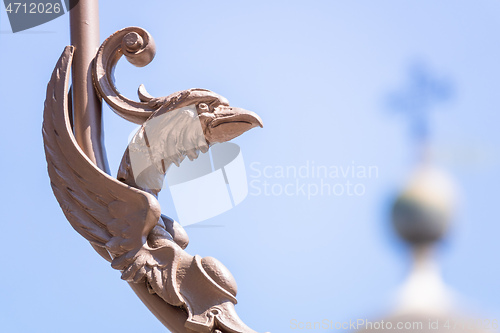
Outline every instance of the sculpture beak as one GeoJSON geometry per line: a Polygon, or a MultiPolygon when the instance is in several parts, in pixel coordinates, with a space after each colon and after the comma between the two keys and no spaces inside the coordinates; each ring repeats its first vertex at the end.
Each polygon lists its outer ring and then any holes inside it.
{"type": "Polygon", "coordinates": [[[258,126],[263,127],[263,123],[260,117],[256,113],[239,108],[227,106],[218,106],[214,112],[214,117],[207,126],[205,134],[206,138],[209,143],[224,142],[231,140],[251,129],[258,126]]]}

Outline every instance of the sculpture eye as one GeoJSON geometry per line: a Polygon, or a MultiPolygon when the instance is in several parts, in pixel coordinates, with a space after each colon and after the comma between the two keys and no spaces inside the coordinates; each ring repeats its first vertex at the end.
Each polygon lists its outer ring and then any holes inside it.
{"type": "Polygon", "coordinates": [[[209,108],[207,104],[205,103],[200,103],[199,105],[198,103],[198,108],[199,112],[208,112],[209,110],[209,108]]]}

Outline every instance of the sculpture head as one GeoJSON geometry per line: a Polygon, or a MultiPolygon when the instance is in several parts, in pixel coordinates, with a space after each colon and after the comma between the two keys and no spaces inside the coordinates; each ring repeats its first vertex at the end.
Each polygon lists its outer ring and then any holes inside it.
{"type": "MultiPolygon", "coordinates": [[[[230,106],[227,99],[211,91],[203,89],[191,89],[178,92],[166,97],[153,98],[141,87],[139,91],[139,96],[142,101],[157,109],[143,124],[130,143],[128,149],[130,169],[134,176],[135,182],[139,187],[157,194],[163,184],[163,178],[171,163],[179,166],[186,156],[191,160],[197,159],[199,152],[205,153],[212,144],[226,142],[235,138],[254,127],[263,126],[260,117],[253,112],[230,106]]],[[[130,178],[130,175],[122,178],[130,178]]]]}
{"type": "Polygon", "coordinates": [[[197,117],[202,128],[205,139],[208,144],[227,142],[237,137],[250,129],[258,126],[263,127],[262,121],[256,113],[239,108],[230,106],[227,99],[209,90],[196,88],[182,91],[171,95],[165,98],[155,99],[147,95],[143,87],[140,87],[139,92],[141,100],[156,103],[160,103],[164,105],[156,112],[152,116],[148,121],[153,118],[160,117],[166,113],[175,112],[183,108],[189,107],[197,112],[192,115],[197,117]]]}

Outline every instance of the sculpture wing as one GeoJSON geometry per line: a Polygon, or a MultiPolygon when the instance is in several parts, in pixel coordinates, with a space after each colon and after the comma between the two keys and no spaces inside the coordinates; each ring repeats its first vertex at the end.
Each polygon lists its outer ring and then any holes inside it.
{"type": "Polygon", "coordinates": [[[69,73],[74,50],[73,46],[67,46],[62,54],[55,68],[48,86],[44,112],[43,133],[48,170],[53,191],[65,215],[75,230],[93,244],[105,248],[114,259],[126,254],[128,264],[136,258],[129,252],[137,253],[146,244],[148,235],[160,218],[161,210],[158,201],[150,194],[123,184],[102,171],[86,156],[77,143],[73,134],[70,122],[68,94],[69,73]]]}

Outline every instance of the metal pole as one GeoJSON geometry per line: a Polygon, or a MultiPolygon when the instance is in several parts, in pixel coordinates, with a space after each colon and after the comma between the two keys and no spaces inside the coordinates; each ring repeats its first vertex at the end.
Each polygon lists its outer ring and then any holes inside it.
{"type": "Polygon", "coordinates": [[[75,51],[72,70],[73,70],[72,80],[73,104],[73,127],[76,140],[87,156],[100,168],[109,174],[109,169],[103,144],[101,99],[97,96],[93,86],[92,80],[91,67],[92,61],[100,44],[98,0],[71,0],[70,11],[71,45],[75,46],[75,51]]]}

